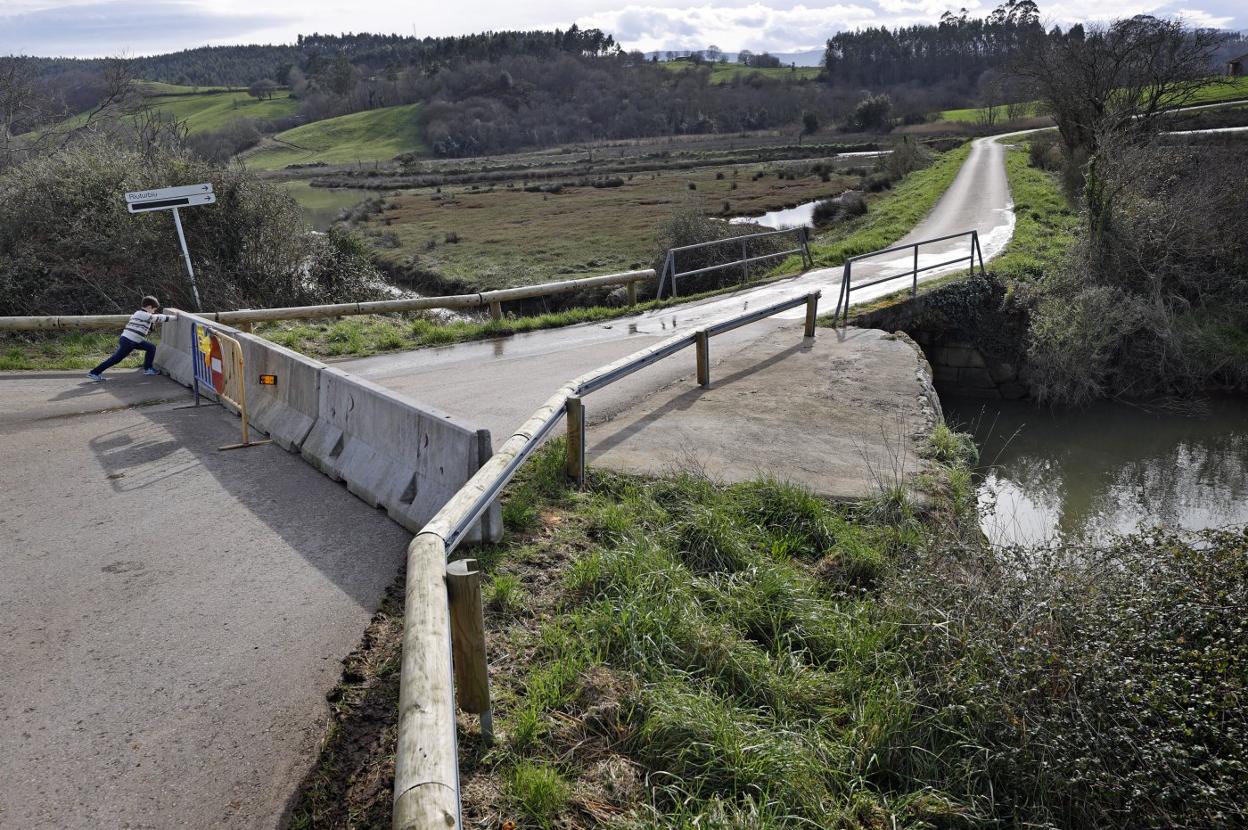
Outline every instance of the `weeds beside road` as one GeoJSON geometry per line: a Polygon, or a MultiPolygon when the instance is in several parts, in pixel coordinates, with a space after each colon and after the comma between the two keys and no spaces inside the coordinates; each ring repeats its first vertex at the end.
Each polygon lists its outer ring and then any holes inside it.
{"type": "MultiPolygon", "coordinates": [[[[1242,610],[1248,602],[1248,535],[1239,530],[1186,536],[1160,531],[1093,549],[1000,550],[977,541],[966,440],[941,427],[928,450],[944,471],[927,482],[935,506],[921,514],[898,489],[856,505],[832,505],[774,480],[722,487],[692,471],[646,480],[593,470],[585,492],[565,488],[561,441],[538,453],[507,493],[503,544],[469,552],[487,571],[487,628],[499,743],[491,749],[480,744],[474,719],[464,718],[459,735],[466,827],[494,829],[510,818],[524,828],[750,828],[933,826],[1231,826],[1247,818],[1237,794],[1248,782],[1244,663],[1248,655],[1242,610]]],[[[351,732],[360,711],[345,705],[321,761],[350,792],[346,802],[323,787],[302,803],[304,827],[387,827],[392,721],[377,722],[374,691],[394,685],[357,667],[396,665],[398,638],[388,638],[388,652],[352,659],[341,700],[369,699],[370,736],[351,732]]]]}

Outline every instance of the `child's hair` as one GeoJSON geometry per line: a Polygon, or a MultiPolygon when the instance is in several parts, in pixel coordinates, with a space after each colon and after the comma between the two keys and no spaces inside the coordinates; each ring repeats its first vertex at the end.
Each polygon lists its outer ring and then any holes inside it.
{"type": "Polygon", "coordinates": [[[142,297],[141,306],[142,308],[151,307],[160,308],[160,303],[157,297],[150,295],[142,297]]]}

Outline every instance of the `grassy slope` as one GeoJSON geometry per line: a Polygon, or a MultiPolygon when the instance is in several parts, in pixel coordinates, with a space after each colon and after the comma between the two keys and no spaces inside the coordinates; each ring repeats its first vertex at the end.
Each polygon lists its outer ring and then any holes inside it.
{"type": "MultiPolygon", "coordinates": [[[[1193,104],[1203,104],[1248,98],[1248,76],[1231,79],[1228,85],[1212,84],[1198,92],[1191,102],[1193,104]]],[[[981,120],[983,108],[965,108],[940,112],[935,116],[936,120],[977,123],[981,120]]],[[[1004,122],[1003,107],[1001,120],[1004,122]]],[[[1039,102],[1032,102],[1033,106],[1039,102]]]]}
{"type": "Polygon", "coordinates": [[[163,112],[187,123],[191,133],[197,133],[223,128],[228,122],[241,118],[267,120],[293,115],[297,107],[297,101],[280,92],[269,100],[258,100],[249,96],[246,92],[223,92],[207,95],[161,96],[153,99],[153,104],[163,112]]]}
{"type": "MultiPolygon", "coordinates": [[[[92,368],[115,350],[120,330],[104,332],[65,332],[47,335],[22,335],[8,334],[0,335],[0,370],[63,370],[92,368]]],[[[115,368],[141,367],[143,355],[137,351],[115,368]]]]}
{"type": "Polygon", "coordinates": [[[296,163],[306,164],[319,162],[342,164],[388,160],[402,153],[424,151],[418,137],[416,121],[418,105],[412,104],[365,111],[302,125],[274,136],[277,143],[267,143],[257,150],[243,156],[248,167],[263,170],[272,170],[296,163]]]}
{"type": "MultiPolygon", "coordinates": [[[[233,120],[244,118],[260,120],[272,119],[293,115],[297,107],[297,102],[280,91],[272,100],[258,100],[249,96],[245,91],[222,91],[205,94],[189,92],[193,88],[147,82],[142,82],[145,89],[152,90],[146,102],[159,111],[186,123],[191,134],[220,129],[233,120]]],[[[64,126],[73,127],[84,122],[86,113],[74,116],[66,121],[64,126]]]]}
{"type": "MultiPolygon", "coordinates": [[[[722,489],[694,476],[652,481],[594,474],[585,493],[569,490],[562,478],[562,439],[555,440],[531,460],[503,503],[508,534],[502,545],[472,551],[489,576],[486,593],[494,714],[502,742],[488,752],[469,729],[459,735],[466,826],[495,829],[511,818],[523,828],[628,827],[609,820],[625,811],[646,814],[646,771],[664,819],[638,827],[765,829],[782,825],[779,815],[804,816],[810,827],[839,827],[854,814],[846,796],[864,786],[873,753],[905,711],[882,645],[893,635],[892,625],[870,613],[870,598],[861,591],[875,580],[889,555],[918,541],[921,534],[909,513],[893,528],[856,520],[855,510],[830,506],[792,487],[765,483],[722,489]]],[[[362,827],[384,826],[391,798],[382,777],[361,775],[348,745],[355,730],[351,712],[375,681],[358,671],[317,768],[294,809],[295,826],[338,826],[337,813],[351,813],[362,827]]],[[[378,653],[351,665],[388,662],[392,655],[378,653]]],[[[397,658],[398,642],[385,645],[397,658]]]]}

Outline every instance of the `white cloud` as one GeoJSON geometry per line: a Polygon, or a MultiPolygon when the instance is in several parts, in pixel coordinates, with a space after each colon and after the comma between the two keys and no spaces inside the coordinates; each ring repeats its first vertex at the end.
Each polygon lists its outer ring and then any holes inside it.
{"type": "Polygon", "coordinates": [[[733,7],[703,5],[683,8],[648,6],[632,6],[585,15],[578,19],[578,25],[597,27],[609,32],[629,48],[645,51],[665,49],[701,49],[714,43],[729,51],[748,49],[755,51],[793,51],[822,47],[828,38],[838,31],[879,24],[881,15],[871,6],[860,4],[836,4],[819,7],[808,7],[800,4],[789,8],[774,7],[755,2],[745,6],[733,7]]]}

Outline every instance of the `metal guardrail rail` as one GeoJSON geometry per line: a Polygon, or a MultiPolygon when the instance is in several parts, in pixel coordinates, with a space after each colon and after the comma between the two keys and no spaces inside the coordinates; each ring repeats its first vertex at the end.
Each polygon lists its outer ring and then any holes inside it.
{"type": "Polygon", "coordinates": [[[801,253],[805,268],[813,267],[813,259],[809,251],[808,230],[804,225],[794,228],[731,237],[669,249],[660,276],[656,297],[662,298],[665,285],[670,285],[671,297],[677,296],[676,277],[684,277],[741,266],[742,270],[742,284],[748,281],[750,264],[801,253]],[[680,272],[676,270],[676,255],[682,252],[736,243],[741,245],[741,258],[730,262],[680,272]],[[749,240],[789,234],[795,235],[798,247],[778,252],[749,256],[747,248],[749,240]]]}
{"type": "MultiPolygon", "coordinates": [[[[255,322],[406,312],[439,308],[445,309],[489,307],[493,320],[502,319],[502,302],[534,298],[584,289],[622,284],[628,288],[628,305],[637,304],[637,283],[653,279],[655,275],[653,268],[572,280],[460,295],[310,306],[242,310],[199,313],[201,317],[211,321],[235,325],[246,331],[255,322]]],[[[129,318],[129,314],[111,315],[0,317],[0,331],[16,331],[105,329],[123,326],[129,318]]]]}
{"type": "Polygon", "coordinates": [[[912,277],[912,297],[917,295],[918,274],[926,271],[945,267],[963,262],[969,262],[970,275],[974,273],[976,257],[978,257],[980,273],[984,273],[983,259],[976,229],[876,251],[849,258],[844,262],[842,282],[836,310],[833,315],[833,320],[843,317],[842,324],[848,324],[850,294],[851,290],[859,290],[904,277],[912,277]],[[852,285],[852,267],[854,263],[879,256],[913,249],[913,265],[911,269],[857,285],[852,285]],[[970,250],[968,255],[959,257],[919,268],[919,250],[921,246],[958,238],[969,236],[970,250]]]}
{"type": "Polygon", "coordinates": [[[568,431],[567,474],[578,483],[584,482],[586,419],[583,397],[693,345],[697,350],[697,381],[704,387],[710,384],[709,338],[793,308],[806,305],[804,337],[814,337],[819,292],[815,291],[765,306],[668,339],[574,379],[558,389],[497,451],[413,539],[407,551],[407,575],[392,827],[398,830],[425,830],[432,827],[461,828],[455,709],[457,693],[463,709],[480,715],[483,736],[490,740],[491,719],[479,576],[459,561],[448,567],[447,558],[534,451],[566,419],[568,431]]]}

